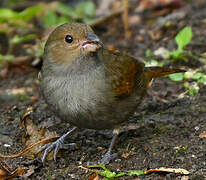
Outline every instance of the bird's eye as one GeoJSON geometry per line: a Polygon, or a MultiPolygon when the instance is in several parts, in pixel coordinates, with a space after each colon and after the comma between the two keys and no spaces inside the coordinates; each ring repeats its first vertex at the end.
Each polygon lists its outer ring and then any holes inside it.
{"type": "Polygon", "coordinates": [[[67,43],[72,43],[73,41],[73,37],[70,35],[66,35],[65,40],[67,43]]]}

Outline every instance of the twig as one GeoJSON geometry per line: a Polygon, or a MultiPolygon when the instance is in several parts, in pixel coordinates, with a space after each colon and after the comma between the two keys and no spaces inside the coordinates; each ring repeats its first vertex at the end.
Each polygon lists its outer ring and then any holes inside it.
{"type": "Polygon", "coordinates": [[[94,27],[99,25],[117,16],[123,12],[123,8],[120,9],[115,11],[103,17],[101,17],[97,19],[90,23],[88,24],[93,27],[94,27]]]}
{"type": "Polygon", "coordinates": [[[32,148],[40,144],[44,144],[55,141],[56,140],[60,137],[58,136],[56,137],[54,137],[41,140],[36,143],[33,144],[28,147],[27,147],[20,152],[16,154],[12,155],[1,155],[0,153],[0,158],[16,158],[26,153],[32,148]]]}

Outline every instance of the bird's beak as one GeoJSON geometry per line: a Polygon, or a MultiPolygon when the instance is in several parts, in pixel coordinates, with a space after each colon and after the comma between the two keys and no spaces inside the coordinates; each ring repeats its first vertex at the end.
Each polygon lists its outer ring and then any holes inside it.
{"type": "Polygon", "coordinates": [[[89,32],[87,35],[85,42],[84,40],[83,43],[81,45],[82,48],[88,52],[95,52],[103,46],[102,43],[97,35],[93,33],[89,32]]]}

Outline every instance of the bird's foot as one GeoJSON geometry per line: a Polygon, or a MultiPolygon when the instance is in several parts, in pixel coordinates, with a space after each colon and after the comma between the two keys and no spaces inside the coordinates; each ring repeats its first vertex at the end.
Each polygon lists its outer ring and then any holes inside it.
{"type": "Polygon", "coordinates": [[[109,162],[117,157],[117,153],[110,154],[112,153],[108,152],[107,152],[101,160],[97,161],[91,161],[87,162],[87,166],[101,164],[106,164],[104,165],[109,164],[109,162]]]}
{"type": "Polygon", "coordinates": [[[109,162],[117,157],[117,153],[110,154],[112,153],[108,152],[104,155],[104,156],[99,162],[102,164],[109,164],[109,162]]]}
{"type": "Polygon", "coordinates": [[[41,159],[44,164],[47,154],[53,150],[54,150],[54,152],[53,157],[56,162],[56,157],[59,150],[60,149],[68,149],[69,147],[73,147],[77,144],[74,143],[64,144],[64,141],[67,136],[73,131],[77,128],[75,127],[68,132],[62,136],[54,142],[46,144],[40,148],[39,152],[45,151],[44,152],[44,153],[41,159]]]}

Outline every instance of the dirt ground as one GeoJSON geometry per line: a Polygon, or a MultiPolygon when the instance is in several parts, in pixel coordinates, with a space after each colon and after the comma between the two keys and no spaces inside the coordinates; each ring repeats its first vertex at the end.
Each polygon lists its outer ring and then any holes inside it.
{"type": "MultiPolygon", "coordinates": [[[[202,132],[206,130],[206,86],[201,85],[199,94],[192,97],[187,94],[180,96],[179,95],[185,92],[184,82],[178,83],[173,82],[167,78],[156,79],[143,102],[129,122],[140,126],[140,128],[121,133],[113,151],[118,153],[118,157],[107,166],[107,168],[116,172],[124,172],[130,170],[146,170],[152,168],[166,167],[171,168],[184,168],[190,172],[189,179],[197,180],[206,179],[206,139],[198,137],[202,132]]],[[[40,96],[37,101],[32,101],[39,93],[38,89],[39,83],[37,79],[38,69],[32,69],[22,72],[11,71],[6,79],[0,79],[0,154],[14,154],[22,150],[24,146],[22,139],[25,130],[20,126],[20,121],[27,107],[32,106],[34,110],[30,117],[36,125],[44,125],[51,131],[55,131],[60,135],[66,132],[69,128],[69,124],[61,121],[51,113],[40,96]],[[19,89],[23,88],[28,90],[25,96],[14,95],[10,95],[8,91],[14,88],[19,89]],[[5,144],[11,145],[5,148],[5,144]]],[[[172,28],[165,29],[160,27],[155,19],[156,17],[150,18],[152,12],[148,11],[142,14],[142,21],[137,26],[133,25],[131,26],[133,33],[132,37],[128,40],[124,40],[124,33],[120,18],[115,19],[111,22],[115,28],[103,25],[95,30],[101,38],[106,46],[112,45],[129,54],[142,60],[147,49],[150,49],[152,52],[160,47],[165,47],[172,50],[175,47],[174,38],[177,32],[183,27],[187,25],[192,26],[194,37],[187,49],[196,55],[206,51],[206,2],[199,4],[191,4],[177,11],[185,13],[183,17],[172,20],[172,28]],[[160,28],[162,31],[161,37],[156,41],[151,38],[149,31],[159,32],[160,28]]],[[[92,172],[88,172],[79,165],[86,167],[86,161],[99,160],[106,151],[111,139],[112,135],[110,131],[78,130],[66,141],[78,143],[75,149],[61,151],[61,157],[57,158],[56,162],[50,160],[46,162],[44,166],[38,160],[28,164],[29,160],[24,157],[4,160],[14,167],[23,167],[33,168],[34,172],[27,179],[87,179],[91,176],[92,172]]],[[[118,179],[143,179],[148,180],[153,179],[181,179],[182,175],[172,174],[157,174],[153,173],[148,175],[127,177],[125,176],[118,179]]],[[[174,66],[183,67],[187,69],[191,68],[195,69],[205,65],[195,59],[190,59],[186,62],[175,62],[174,66]]]]}

